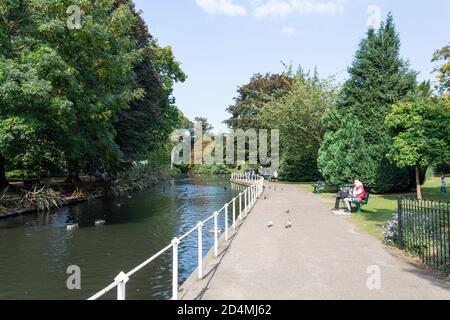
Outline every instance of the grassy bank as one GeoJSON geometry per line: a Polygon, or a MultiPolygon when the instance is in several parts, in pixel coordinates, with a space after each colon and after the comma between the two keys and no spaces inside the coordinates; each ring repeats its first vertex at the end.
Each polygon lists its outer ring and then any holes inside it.
{"type": "MultiPolygon", "coordinates": [[[[416,193],[407,193],[405,194],[371,195],[368,205],[364,206],[361,213],[355,214],[347,218],[363,231],[383,241],[385,229],[383,228],[388,221],[392,219],[393,214],[397,208],[397,197],[407,197],[416,198],[416,193]]],[[[440,179],[435,177],[427,180],[423,187],[423,197],[425,200],[446,201],[450,201],[450,195],[445,196],[440,194],[440,179]]],[[[335,200],[335,193],[330,190],[326,190],[321,194],[330,204],[330,209],[333,205],[335,200]]],[[[312,187],[308,184],[302,183],[300,186],[306,190],[312,191],[312,187]]]]}

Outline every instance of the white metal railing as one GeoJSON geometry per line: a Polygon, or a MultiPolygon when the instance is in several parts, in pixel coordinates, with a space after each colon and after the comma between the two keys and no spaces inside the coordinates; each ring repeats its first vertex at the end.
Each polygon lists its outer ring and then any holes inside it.
{"type": "Polygon", "coordinates": [[[172,300],[178,300],[178,250],[180,242],[196,231],[198,235],[198,279],[203,280],[203,227],[209,221],[214,220],[214,256],[218,257],[218,249],[219,237],[218,220],[223,212],[225,220],[225,228],[224,233],[225,241],[229,241],[229,207],[232,206],[232,229],[236,230],[236,218],[240,221],[247,217],[248,214],[262,194],[264,189],[264,178],[255,175],[237,174],[233,173],[231,177],[232,180],[248,183],[250,186],[204,221],[200,221],[196,226],[180,237],[174,238],[170,244],[154,255],[127,273],[120,272],[111,284],[89,298],[88,300],[96,300],[117,287],[117,300],[126,300],[126,283],[129,281],[130,277],[155,260],[163,254],[172,248],[173,255],[172,278],[172,300]],[[238,200],[239,206],[236,212],[238,200]]]}

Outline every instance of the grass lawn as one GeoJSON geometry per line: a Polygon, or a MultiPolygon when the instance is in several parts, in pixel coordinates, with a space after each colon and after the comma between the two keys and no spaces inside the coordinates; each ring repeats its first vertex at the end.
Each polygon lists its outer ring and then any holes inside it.
{"type": "MultiPolygon", "coordinates": [[[[364,206],[361,213],[355,213],[347,219],[359,227],[363,231],[381,240],[384,240],[384,226],[392,217],[397,208],[397,197],[416,197],[415,192],[406,194],[370,195],[369,205],[364,206]]],[[[425,200],[450,201],[450,195],[445,196],[440,194],[440,178],[430,178],[422,187],[423,197],[425,200]]],[[[325,190],[322,195],[330,202],[330,206],[334,205],[335,197],[335,193],[325,190]]],[[[300,184],[302,187],[312,191],[310,184],[300,184]]]]}

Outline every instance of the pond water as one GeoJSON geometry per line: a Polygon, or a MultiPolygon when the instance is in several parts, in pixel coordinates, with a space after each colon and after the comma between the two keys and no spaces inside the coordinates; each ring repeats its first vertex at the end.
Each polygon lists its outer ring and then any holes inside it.
{"type": "MultiPolygon", "coordinates": [[[[198,221],[204,220],[244,189],[229,183],[229,177],[219,178],[215,177],[178,179],[167,185],[113,199],[103,199],[63,208],[53,213],[26,216],[0,221],[0,299],[85,299],[110,284],[120,271],[129,271],[168,245],[174,237],[180,236],[196,225],[198,221]],[[65,273],[70,265],[80,266],[81,272],[81,290],[67,290],[66,282],[69,275],[65,273]],[[80,228],[67,232],[66,225],[70,223],[78,223],[80,228]],[[106,224],[102,226],[94,226],[97,219],[105,220],[106,224]]],[[[171,299],[172,266],[172,249],[133,276],[127,284],[127,299],[171,299]]],[[[179,262],[180,286],[197,267],[197,233],[195,232],[182,242],[179,249],[179,262]]],[[[204,228],[204,239],[203,248],[205,256],[213,244],[213,235],[207,231],[214,227],[211,220],[204,228]]],[[[113,290],[103,298],[114,299],[117,290],[113,290]]],[[[222,217],[219,224],[225,224],[222,217]]]]}

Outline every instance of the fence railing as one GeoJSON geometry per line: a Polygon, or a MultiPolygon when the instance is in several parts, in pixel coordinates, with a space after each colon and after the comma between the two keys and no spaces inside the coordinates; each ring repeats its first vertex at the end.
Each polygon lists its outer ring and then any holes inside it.
{"type": "Polygon", "coordinates": [[[255,174],[245,173],[232,173],[231,175],[231,179],[234,180],[241,181],[247,183],[254,183],[260,180],[262,180],[264,179],[260,176],[255,174]]]}
{"type": "Polygon", "coordinates": [[[428,264],[443,271],[450,272],[450,202],[445,203],[441,202],[406,199],[398,199],[398,239],[400,248],[419,256],[423,262],[428,264]]]}
{"type": "Polygon", "coordinates": [[[205,220],[200,222],[185,234],[172,240],[170,244],[154,255],[127,273],[121,272],[118,274],[112,283],[89,298],[88,300],[97,300],[115,288],[117,288],[117,300],[126,300],[126,284],[133,275],[152,262],[171,249],[173,261],[172,268],[172,300],[178,300],[178,284],[179,280],[178,273],[178,250],[180,243],[190,235],[197,231],[198,237],[198,254],[197,258],[198,268],[198,278],[203,280],[203,227],[209,221],[214,220],[214,255],[218,258],[219,233],[218,222],[223,214],[225,221],[224,235],[225,241],[229,241],[229,208],[232,207],[232,228],[236,230],[237,224],[237,220],[243,220],[248,214],[262,194],[264,190],[264,179],[258,176],[238,175],[233,174],[231,179],[251,184],[250,186],[213,214],[205,220]]]}

